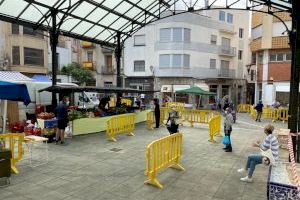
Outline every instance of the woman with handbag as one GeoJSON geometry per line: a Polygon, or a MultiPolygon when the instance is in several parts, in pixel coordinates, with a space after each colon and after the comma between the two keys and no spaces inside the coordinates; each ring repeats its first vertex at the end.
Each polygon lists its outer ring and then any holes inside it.
{"type": "Polygon", "coordinates": [[[231,113],[231,108],[227,107],[229,108],[226,108],[225,112],[224,129],[225,135],[224,139],[227,139],[227,141],[224,148],[222,148],[226,151],[224,152],[232,152],[231,138],[230,137],[232,131],[232,127],[233,121],[234,123],[233,117],[231,113]]]}
{"type": "Polygon", "coordinates": [[[177,111],[175,106],[173,104],[171,107],[171,111],[169,113],[169,117],[168,117],[166,125],[168,130],[170,134],[170,135],[178,132],[179,121],[180,117],[178,111],[177,111]],[[169,123],[170,121],[170,125],[169,123]]]}
{"type": "Polygon", "coordinates": [[[279,155],[279,145],[278,141],[276,137],[273,133],[274,128],[273,126],[269,124],[264,129],[264,133],[267,135],[262,144],[258,143],[260,142],[258,141],[252,145],[260,148],[261,152],[260,154],[250,154],[248,157],[246,167],[238,170],[239,173],[243,173],[245,171],[249,172],[247,173],[249,174],[245,177],[240,179],[241,181],[248,182],[252,182],[252,176],[256,165],[264,163],[266,165],[276,165],[274,164],[278,161],[279,155]]]}

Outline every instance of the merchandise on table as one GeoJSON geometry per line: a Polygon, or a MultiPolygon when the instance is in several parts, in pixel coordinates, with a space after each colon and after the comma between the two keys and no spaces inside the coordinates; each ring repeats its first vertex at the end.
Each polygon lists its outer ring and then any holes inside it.
{"type": "Polygon", "coordinates": [[[42,113],[37,114],[37,118],[47,120],[47,119],[51,119],[55,117],[54,113],[40,112],[42,113]]]}

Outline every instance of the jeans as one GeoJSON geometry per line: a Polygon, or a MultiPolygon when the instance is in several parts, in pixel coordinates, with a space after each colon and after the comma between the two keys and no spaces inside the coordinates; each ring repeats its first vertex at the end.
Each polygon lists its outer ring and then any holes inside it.
{"type": "Polygon", "coordinates": [[[231,136],[232,128],[229,129],[229,130],[224,127],[225,135],[226,136],[230,137],[229,138],[229,144],[225,146],[227,147],[224,147],[229,150],[232,150],[231,139],[230,134],[231,136]]]}
{"type": "Polygon", "coordinates": [[[246,166],[246,170],[248,170],[248,177],[251,178],[255,169],[255,166],[258,164],[262,164],[262,160],[263,156],[259,154],[250,154],[248,157],[246,166]]]}
{"type": "Polygon", "coordinates": [[[262,112],[259,111],[258,110],[257,115],[256,121],[261,121],[262,112]]]}

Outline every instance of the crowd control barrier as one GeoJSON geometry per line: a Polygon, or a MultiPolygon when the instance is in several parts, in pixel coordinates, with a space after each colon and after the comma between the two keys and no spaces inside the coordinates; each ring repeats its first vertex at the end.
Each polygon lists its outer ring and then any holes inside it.
{"type": "Polygon", "coordinates": [[[280,119],[283,123],[287,121],[288,121],[288,109],[282,108],[283,109],[279,109],[278,111],[278,115],[279,121],[280,119]]]}
{"type": "Polygon", "coordinates": [[[8,133],[6,134],[0,134],[0,148],[5,148],[10,150],[12,155],[11,164],[11,168],[14,173],[19,173],[16,167],[16,163],[21,160],[24,154],[24,149],[23,145],[24,139],[24,134],[18,133],[8,133]]]}
{"type": "Polygon", "coordinates": [[[132,106],[132,100],[128,99],[123,99],[123,97],[121,100],[121,104],[126,104],[126,106],[132,106]]]}
{"type": "Polygon", "coordinates": [[[248,113],[250,110],[251,105],[249,104],[239,104],[237,107],[237,112],[243,112],[248,113]]]}
{"type": "Polygon", "coordinates": [[[209,140],[207,141],[212,142],[217,142],[214,140],[214,136],[221,136],[221,115],[217,115],[213,117],[209,120],[209,140]]]}
{"type": "Polygon", "coordinates": [[[135,114],[124,114],[122,115],[114,116],[110,118],[107,122],[107,127],[106,131],[108,138],[108,140],[116,142],[117,141],[115,137],[119,134],[126,133],[130,136],[134,136],[133,132],[135,128],[135,114]]]}
{"type": "Polygon", "coordinates": [[[180,160],[182,153],[182,137],[183,137],[181,133],[177,133],[154,141],[147,146],[146,155],[146,169],[145,173],[148,178],[145,182],[145,184],[151,184],[157,187],[162,189],[163,187],[158,180],[156,176],[157,176],[158,172],[162,171],[162,170],[170,167],[183,171],[184,169],[180,164],[180,160]]]}
{"type": "MultiPolygon", "coordinates": [[[[146,118],[146,125],[148,129],[153,129],[153,125],[155,124],[155,116],[154,111],[151,111],[147,113],[146,118]]],[[[164,120],[166,119],[167,109],[163,108],[161,108],[160,111],[160,126],[164,125],[164,120]]]]}
{"type": "MultiPolygon", "coordinates": [[[[121,98],[121,104],[126,104],[126,106],[132,106],[132,100],[124,98],[121,98]]],[[[115,98],[110,98],[109,105],[109,107],[116,107],[116,103],[117,99],[115,98]]]]}
{"type": "Polygon", "coordinates": [[[184,109],[185,103],[177,102],[166,102],[165,105],[167,108],[171,108],[171,106],[175,106],[177,109],[177,111],[182,112],[184,109]]]}
{"type": "Polygon", "coordinates": [[[187,109],[183,111],[183,119],[184,121],[188,121],[191,125],[193,128],[193,124],[196,123],[203,123],[208,124],[211,117],[212,117],[213,113],[212,111],[206,110],[198,110],[192,109],[194,110],[187,110],[187,109]]]}
{"type": "Polygon", "coordinates": [[[254,119],[254,117],[255,119],[257,114],[255,109],[254,106],[250,106],[249,112],[249,116],[254,119]]]}

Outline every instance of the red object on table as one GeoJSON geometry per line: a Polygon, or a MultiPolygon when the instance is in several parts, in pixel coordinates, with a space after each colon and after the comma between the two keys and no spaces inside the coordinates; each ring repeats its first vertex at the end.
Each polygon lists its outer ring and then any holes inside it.
{"type": "Polygon", "coordinates": [[[45,106],[41,104],[37,104],[36,107],[36,114],[38,114],[42,112],[45,112],[45,106]]]}

